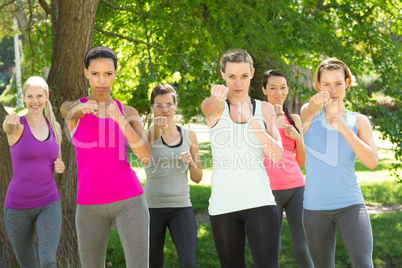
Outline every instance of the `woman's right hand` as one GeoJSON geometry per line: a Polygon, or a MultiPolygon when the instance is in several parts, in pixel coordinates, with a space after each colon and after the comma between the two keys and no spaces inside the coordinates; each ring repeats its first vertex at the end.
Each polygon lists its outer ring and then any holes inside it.
{"type": "Polygon", "coordinates": [[[168,125],[167,118],[163,116],[159,116],[161,117],[155,117],[154,120],[154,125],[159,128],[162,129],[166,129],[168,125]]]}
{"type": "Polygon", "coordinates": [[[226,101],[229,90],[228,87],[227,87],[223,85],[214,85],[211,89],[211,97],[213,100],[218,102],[221,103],[225,101],[226,101]]]}
{"type": "Polygon", "coordinates": [[[20,125],[21,125],[20,116],[16,114],[10,114],[5,117],[5,124],[6,124],[17,127],[20,125]]]}
{"type": "Polygon", "coordinates": [[[99,106],[97,102],[94,100],[88,100],[87,102],[79,104],[77,108],[78,108],[79,112],[80,111],[84,114],[91,114],[95,115],[97,114],[99,110],[99,106]]]}
{"type": "Polygon", "coordinates": [[[313,96],[312,101],[315,105],[320,105],[325,104],[331,101],[329,92],[325,91],[320,91],[313,96]]]}

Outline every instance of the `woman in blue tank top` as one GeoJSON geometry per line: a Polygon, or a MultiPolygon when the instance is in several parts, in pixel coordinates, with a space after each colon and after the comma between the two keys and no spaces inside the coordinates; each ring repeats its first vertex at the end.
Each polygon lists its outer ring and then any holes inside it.
{"type": "Polygon", "coordinates": [[[364,202],[361,190],[358,184],[354,168],[356,156],[367,168],[374,169],[378,163],[378,156],[370,122],[366,116],[346,110],[344,103],[346,93],[352,83],[352,74],[344,62],[332,58],[324,61],[317,68],[315,80],[315,87],[318,92],[310,101],[302,107],[301,113],[304,129],[304,136],[306,156],[306,180],[304,198],[303,222],[310,253],[316,268],[328,268],[335,267],[335,239],[336,227],[337,225],[354,267],[373,267],[372,260],[373,240],[370,220],[364,202]]]}

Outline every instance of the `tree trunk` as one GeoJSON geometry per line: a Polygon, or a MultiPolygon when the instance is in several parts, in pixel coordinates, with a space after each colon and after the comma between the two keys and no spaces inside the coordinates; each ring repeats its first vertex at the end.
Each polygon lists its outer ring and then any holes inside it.
{"type": "Polygon", "coordinates": [[[72,0],[68,1],[58,0],[53,0],[51,4],[52,26],[53,56],[48,81],[50,92],[50,98],[57,120],[61,124],[63,131],[62,158],[66,166],[64,173],[55,177],[58,187],[61,200],[63,215],[63,222],[61,238],[57,254],[59,266],[68,267],[80,267],[78,252],[76,230],[75,226],[76,194],[77,185],[76,178],[76,167],[75,150],[72,144],[69,132],[64,120],[61,115],[59,109],[64,101],[71,100],[76,100],[81,97],[87,95],[88,85],[84,73],[84,57],[86,52],[92,45],[93,34],[95,17],[99,0],[72,0]]]}
{"type": "MultiPolygon", "coordinates": [[[[0,154],[1,158],[0,165],[0,267],[11,267],[17,263],[11,244],[6,233],[3,218],[4,220],[4,203],[5,197],[7,190],[8,185],[12,177],[12,166],[11,159],[7,137],[4,131],[0,130],[0,154]]],[[[1,125],[5,118],[8,114],[2,105],[0,103],[0,119],[1,125]]]]}

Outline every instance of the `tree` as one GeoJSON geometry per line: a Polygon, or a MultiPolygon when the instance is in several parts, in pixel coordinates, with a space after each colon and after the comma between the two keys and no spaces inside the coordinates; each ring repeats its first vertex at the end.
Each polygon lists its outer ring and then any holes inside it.
{"type": "MultiPolygon", "coordinates": [[[[255,61],[256,73],[251,85],[252,95],[261,99],[261,78],[264,71],[272,68],[281,69],[287,74],[294,94],[290,102],[296,109],[315,92],[311,85],[312,74],[319,62],[328,57],[336,57],[345,61],[350,67],[358,83],[348,94],[348,107],[371,115],[376,128],[395,144],[396,158],[402,160],[401,107],[402,69],[402,13],[402,3],[397,0],[378,1],[374,0],[281,0],[271,3],[261,0],[204,0],[194,1],[164,0],[152,1],[104,0],[78,1],[51,0],[51,9],[45,0],[29,0],[18,6],[17,0],[9,0],[0,5],[0,20],[9,25],[8,12],[1,8],[15,5],[13,12],[19,11],[20,25],[27,25],[25,57],[29,71],[38,74],[53,59],[48,81],[51,89],[51,102],[58,108],[64,100],[76,99],[86,94],[87,87],[82,70],[82,61],[85,51],[92,44],[92,32],[94,36],[94,45],[108,45],[118,53],[118,79],[114,82],[113,95],[124,103],[134,106],[144,115],[149,115],[148,97],[151,89],[158,83],[171,83],[178,88],[180,113],[187,122],[200,113],[200,103],[208,95],[210,85],[223,82],[219,73],[219,58],[222,53],[232,48],[244,48],[251,53],[255,61]],[[373,90],[368,90],[362,81],[367,75],[379,77],[376,81],[377,89],[393,99],[393,110],[377,105],[373,90]],[[45,18],[51,14],[51,30],[45,18]],[[51,40],[45,38],[51,32],[51,40]]],[[[61,248],[71,247],[74,256],[62,262],[68,263],[76,258],[75,231],[73,218],[75,207],[75,166],[74,151],[65,128],[62,158],[70,164],[62,178],[57,178],[63,200],[67,200],[63,209],[66,224],[70,224],[67,233],[63,233],[61,248]]],[[[2,185],[6,185],[11,177],[10,163],[2,162],[0,166],[2,185]]],[[[8,149],[3,136],[0,147],[2,155],[6,155],[8,149]]],[[[0,108],[0,121],[7,114],[0,108]]],[[[55,109],[59,122],[64,122],[57,109],[55,109]]],[[[5,188],[1,187],[0,199],[4,197],[5,188]]],[[[8,30],[5,26],[2,35],[8,30]]],[[[0,229],[0,236],[5,231],[0,229]]]]}
{"type": "MultiPolygon", "coordinates": [[[[50,97],[58,122],[64,125],[62,151],[62,158],[68,165],[63,175],[57,176],[56,180],[62,201],[63,221],[61,240],[58,251],[58,262],[62,265],[68,267],[79,267],[76,233],[74,220],[76,204],[76,178],[75,151],[69,139],[69,133],[60,114],[58,107],[66,100],[76,99],[87,94],[87,84],[83,71],[83,59],[87,50],[91,47],[92,42],[95,16],[99,0],[75,1],[51,0],[51,8],[43,1],[39,1],[46,12],[50,12],[52,20],[52,33],[53,55],[48,81],[50,89],[50,97]]],[[[6,156],[7,161],[1,161],[0,167],[1,175],[0,181],[1,200],[0,217],[3,218],[3,205],[6,187],[11,178],[11,164],[8,152],[8,147],[4,132],[0,133],[0,148],[2,156],[6,156]]],[[[0,225],[1,246],[0,259],[4,262],[2,267],[10,267],[14,264],[13,253],[4,231],[4,225],[0,225]]],[[[6,113],[1,105],[0,110],[0,120],[3,121],[6,113]]]]}

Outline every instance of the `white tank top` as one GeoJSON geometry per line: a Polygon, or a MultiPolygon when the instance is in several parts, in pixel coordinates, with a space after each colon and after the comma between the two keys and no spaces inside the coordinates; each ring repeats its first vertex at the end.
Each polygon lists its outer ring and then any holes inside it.
{"type": "MultiPolygon", "coordinates": [[[[213,168],[211,182],[211,196],[209,202],[209,214],[213,216],[247,209],[270,205],[276,205],[272,192],[270,188],[270,183],[263,164],[264,158],[264,152],[251,126],[247,123],[236,123],[230,118],[229,107],[228,103],[225,103],[224,110],[219,120],[216,124],[210,131],[210,136],[213,161],[213,168]]],[[[261,102],[256,100],[254,106],[254,117],[261,127],[265,129],[261,108],[261,102]]]]}

